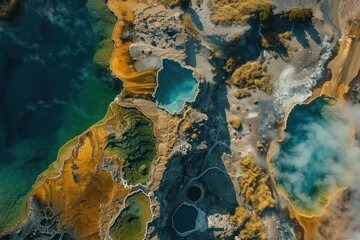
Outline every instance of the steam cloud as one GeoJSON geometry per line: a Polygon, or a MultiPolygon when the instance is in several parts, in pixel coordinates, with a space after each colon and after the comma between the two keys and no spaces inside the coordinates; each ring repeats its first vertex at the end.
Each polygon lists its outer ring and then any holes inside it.
{"type": "MultiPolygon", "coordinates": [[[[360,147],[359,142],[352,142],[353,123],[357,123],[357,132],[360,133],[360,105],[329,111],[324,111],[327,120],[317,121],[314,116],[297,116],[304,118],[299,120],[299,127],[301,134],[292,135],[288,134],[285,135],[285,145],[282,143],[276,145],[277,152],[273,159],[275,167],[274,172],[276,178],[287,191],[295,204],[299,207],[312,212],[312,214],[320,214],[324,206],[319,200],[318,195],[327,194],[341,186],[351,184],[354,174],[354,165],[356,165],[356,170],[360,170],[360,147]],[[286,145],[289,140],[292,144],[286,145]]],[[[360,214],[360,197],[359,202],[356,203],[359,207],[357,211],[360,214]]],[[[354,187],[359,186],[359,184],[355,184],[354,187]]],[[[360,216],[359,217],[359,227],[360,225],[360,216]]],[[[358,191],[360,196],[360,188],[358,191]]]]}
{"type": "Polygon", "coordinates": [[[357,156],[353,164],[352,169],[352,173],[354,176],[354,180],[350,185],[348,189],[349,197],[348,201],[343,201],[339,204],[338,204],[334,210],[339,218],[337,222],[341,223],[344,231],[348,239],[360,239],[360,158],[359,154],[360,150],[360,104],[355,105],[346,106],[345,110],[347,114],[351,116],[353,119],[356,131],[356,141],[354,145],[357,151],[357,156]]]}

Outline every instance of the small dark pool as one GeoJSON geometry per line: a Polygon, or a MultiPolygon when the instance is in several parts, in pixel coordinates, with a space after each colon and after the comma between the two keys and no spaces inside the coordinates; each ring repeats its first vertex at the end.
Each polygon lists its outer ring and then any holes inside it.
{"type": "Polygon", "coordinates": [[[195,186],[190,186],[192,187],[189,187],[187,191],[187,195],[188,199],[192,201],[196,201],[200,199],[202,192],[201,194],[201,189],[199,187],[195,186]]]}
{"type": "Polygon", "coordinates": [[[173,222],[173,225],[174,229],[180,233],[184,233],[192,230],[195,229],[196,225],[196,220],[198,216],[198,210],[193,206],[185,204],[182,204],[177,210],[173,216],[172,218],[173,222]]]}

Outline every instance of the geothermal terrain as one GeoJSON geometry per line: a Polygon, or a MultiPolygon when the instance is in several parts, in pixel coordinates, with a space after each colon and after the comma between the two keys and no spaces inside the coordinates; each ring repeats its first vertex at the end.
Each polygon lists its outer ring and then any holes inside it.
{"type": "Polygon", "coordinates": [[[360,138],[360,6],[356,0],[114,0],[45,1],[0,0],[0,97],[0,239],[111,239],[116,240],[169,239],[294,239],[317,240],[360,239],[360,138]]]}

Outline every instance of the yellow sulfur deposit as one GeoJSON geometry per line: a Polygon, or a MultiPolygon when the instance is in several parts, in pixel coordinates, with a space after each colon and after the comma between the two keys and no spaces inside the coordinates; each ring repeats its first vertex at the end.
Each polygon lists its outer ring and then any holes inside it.
{"type": "Polygon", "coordinates": [[[230,25],[235,22],[238,23],[244,23],[249,20],[254,13],[258,13],[273,6],[271,0],[210,0],[210,8],[212,12],[211,19],[214,23],[224,25],[230,25]]]}
{"type": "Polygon", "coordinates": [[[242,201],[244,203],[250,204],[256,212],[262,212],[264,209],[274,207],[275,205],[275,201],[272,195],[270,188],[267,183],[268,179],[266,175],[254,164],[253,155],[249,154],[246,158],[241,160],[241,166],[244,173],[239,182],[241,191],[242,201]]]}
{"type": "MultiPolygon", "coordinates": [[[[248,62],[242,65],[233,72],[230,82],[241,89],[249,89],[257,88],[263,91],[268,93],[272,91],[272,86],[270,82],[271,74],[267,73],[267,67],[256,61],[248,62]]],[[[239,94],[239,98],[240,97],[245,94],[239,94]]]]}
{"type": "Polygon", "coordinates": [[[239,130],[241,126],[241,122],[240,118],[233,118],[229,120],[229,122],[234,129],[239,130]]]}
{"type": "Polygon", "coordinates": [[[246,224],[244,229],[240,231],[240,233],[238,237],[241,239],[258,239],[263,240],[267,239],[267,235],[266,228],[260,217],[256,215],[252,215],[248,222],[246,224]]]}
{"type": "Polygon", "coordinates": [[[241,227],[242,226],[243,226],[245,222],[249,219],[251,215],[249,211],[244,207],[242,206],[240,206],[235,209],[235,213],[234,214],[229,216],[229,220],[237,226],[241,227]]]}

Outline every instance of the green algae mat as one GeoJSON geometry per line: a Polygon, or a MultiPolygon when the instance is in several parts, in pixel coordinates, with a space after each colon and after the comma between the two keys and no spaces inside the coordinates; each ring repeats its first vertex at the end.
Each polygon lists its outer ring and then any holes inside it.
{"type": "Polygon", "coordinates": [[[120,214],[110,229],[110,235],[113,240],[140,240],[144,239],[145,234],[147,226],[147,222],[151,221],[152,217],[151,215],[150,202],[149,198],[142,192],[138,192],[133,195],[129,196],[126,200],[126,207],[120,214]]]}
{"type": "Polygon", "coordinates": [[[146,185],[149,180],[152,162],[157,158],[156,146],[157,142],[154,133],[152,121],[143,115],[140,111],[133,109],[128,109],[123,117],[125,129],[121,136],[117,138],[116,136],[109,136],[107,147],[117,150],[119,154],[124,160],[123,170],[124,174],[124,179],[127,183],[132,185],[141,184],[146,185]]]}

